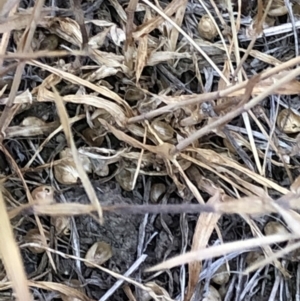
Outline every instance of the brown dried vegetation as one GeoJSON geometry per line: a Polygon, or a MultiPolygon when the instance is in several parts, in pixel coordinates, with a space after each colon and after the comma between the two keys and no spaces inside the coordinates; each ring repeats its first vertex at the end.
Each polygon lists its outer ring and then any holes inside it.
{"type": "Polygon", "coordinates": [[[0,168],[0,240],[0,299],[30,301],[39,299],[52,300],[185,300],[273,300],[296,299],[299,294],[300,273],[299,256],[300,245],[299,188],[300,117],[299,113],[300,73],[299,39],[300,17],[299,2],[290,0],[257,1],[193,0],[131,1],[116,0],[24,1],[8,0],[0,3],[1,22],[0,65],[0,168]]]}

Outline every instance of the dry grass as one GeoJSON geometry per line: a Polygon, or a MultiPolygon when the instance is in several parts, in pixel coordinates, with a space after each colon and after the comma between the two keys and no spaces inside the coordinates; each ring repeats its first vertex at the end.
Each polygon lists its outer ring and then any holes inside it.
{"type": "Polygon", "coordinates": [[[0,207],[0,251],[2,262],[0,299],[33,300],[95,300],[92,289],[84,290],[88,285],[81,263],[86,261],[79,244],[77,216],[88,216],[103,226],[108,215],[117,214],[120,220],[125,216],[142,215],[135,263],[124,273],[90,262],[97,270],[118,280],[98,300],[119,300],[113,296],[119,290],[130,300],[202,300],[208,289],[219,267],[225,263],[230,275],[230,283],[218,286],[223,300],[240,300],[248,295],[251,301],[250,291],[257,277],[272,271],[271,283],[261,282],[259,292],[270,287],[266,300],[293,299],[298,293],[299,274],[298,256],[300,232],[299,144],[300,118],[299,114],[300,74],[297,31],[300,25],[300,5],[291,1],[257,1],[257,5],[249,6],[251,1],[181,0],[151,2],[147,0],[59,1],[18,1],[9,0],[0,2],[2,37],[0,47],[1,84],[0,149],[2,153],[0,207]],[[158,215],[162,221],[162,228],[172,242],[176,238],[163,218],[167,214],[176,216],[181,245],[174,253],[166,253],[163,262],[147,263],[147,246],[157,233],[146,242],[146,225],[158,215]],[[132,197],[143,191],[143,204],[108,204],[97,195],[98,186],[95,181],[100,183],[117,181],[124,190],[133,192],[132,197]],[[81,285],[73,287],[59,272],[58,264],[62,258],[74,261],[81,285]],[[58,216],[69,217],[71,237],[60,237],[51,222],[58,216]],[[206,14],[215,35],[209,40],[202,40],[197,29],[199,19],[206,14]],[[31,277],[27,276],[26,257],[33,262],[39,258],[28,250],[38,250],[46,264],[31,277]],[[163,178],[167,188],[158,198],[159,204],[151,203],[151,181],[155,182],[163,178]],[[86,204],[77,199],[65,199],[64,192],[75,189],[82,185],[90,202],[86,204]],[[263,233],[262,228],[272,219],[280,220],[287,232],[263,233]],[[28,228],[28,221],[39,229],[39,242],[24,241],[28,228]],[[244,233],[233,238],[225,230],[225,220],[232,226],[238,220],[244,233]],[[245,255],[253,249],[259,249],[263,254],[260,260],[244,265],[245,255]],[[177,287],[167,290],[159,279],[169,279],[172,284],[176,273],[177,287]],[[46,184],[45,194],[32,195],[35,188],[46,184]],[[73,251],[67,252],[61,247],[69,241],[73,251]],[[70,147],[70,156],[63,157],[62,149],[70,147]],[[59,196],[49,198],[49,192],[55,191],[59,196]],[[177,202],[169,202],[175,192],[177,202]],[[88,128],[94,137],[86,135],[88,128]],[[292,270],[288,266],[287,261],[293,264],[292,270]],[[159,278],[166,272],[167,278],[159,278]]]}

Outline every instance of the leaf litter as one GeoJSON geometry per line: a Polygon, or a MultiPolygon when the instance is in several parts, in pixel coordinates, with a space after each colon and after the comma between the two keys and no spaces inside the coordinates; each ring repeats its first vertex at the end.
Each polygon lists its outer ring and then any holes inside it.
{"type": "Polygon", "coordinates": [[[130,300],[239,300],[297,299],[299,278],[299,170],[298,165],[300,121],[298,98],[300,91],[297,29],[299,25],[299,4],[295,1],[241,1],[193,0],[155,1],[75,0],[68,2],[58,0],[30,2],[5,1],[1,7],[1,79],[0,83],[1,195],[2,218],[1,275],[6,275],[1,282],[0,295],[3,300],[124,300],[126,296],[130,300]],[[213,280],[225,272],[229,279],[223,283],[213,280]],[[257,251],[261,253],[251,261],[248,255],[257,251]],[[94,260],[88,254],[94,245],[94,260]],[[265,230],[276,224],[272,232],[265,230]]]}

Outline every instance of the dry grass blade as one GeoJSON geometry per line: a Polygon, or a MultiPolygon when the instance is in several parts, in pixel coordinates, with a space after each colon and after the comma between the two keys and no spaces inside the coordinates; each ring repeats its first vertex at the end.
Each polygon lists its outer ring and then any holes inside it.
{"type": "MultiPolygon", "coordinates": [[[[211,300],[214,286],[217,300],[243,300],[251,290],[254,299],[260,299],[263,291],[271,294],[266,299],[273,300],[279,293],[282,300],[300,292],[300,230],[300,177],[295,181],[299,173],[300,143],[300,105],[296,100],[300,90],[300,60],[295,35],[300,23],[300,5],[293,0],[124,0],[84,0],[16,1],[0,2],[0,104],[4,110],[0,119],[0,174],[4,212],[20,252],[17,264],[6,249],[8,268],[15,267],[22,258],[27,279],[20,283],[33,295],[26,298],[61,299],[65,301],[122,300],[125,291],[130,301],[211,300]],[[274,1],[289,8],[284,16],[272,18],[274,1]],[[286,35],[274,31],[286,28],[291,32],[286,35]],[[249,268],[256,259],[267,259],[249,268]],[[243,276],[247,272],[260,268],[254,274],[243,276]],[[226,282],[217,278],[226,273],[226,282]],[[99,279],[106,280],[99,289],[99,279]],[[38,268],[31,272],[32,264],[38,268]],[[119,279],[113,286],[113,278],[119,279]],[[270,230],[275,224],[277,231],[270,230]]],[[[10,279],[2,263],[2,245],[0,252],[0,300],[17,299],[16,281],[10,279]]],[[[16,269],[14,277],[25,277],[16,269]]],[[[7,235],[2,228],[3,242],[7,235]]]]}
{"type": "Polygon", "coordinates": [[[6,139],[19,136],[26,137],[30,137],[38,135],[48,134],[57,128],[58,128],[59,124],[59,123],[55,121],[53,122],[42,125],[35,125],[33,124],[29,126],[12,126],[7,128],[6,131],[6,139]]]}
{"type": "Polygon", "coordinates": [[[252,108],[260,102],[266,97],[271,94],[277,89],[290,82],[296,77],[300,75],[300,66],[282,78],[267,88],[260,94],[245,104],[240,106],[236,109],[219,118],[215,121],[203,127],[199,130],[191,135],[187,138],[178,143],[173,154],[181,151],[197,139],[199,139],[211,131],[228,122],[240,114],[252,108]]]}
{"type": "Polygon", "coordinates": [[[247,274],[248,274],[256,270],[261,267],[271,263],[273,261],[291,252],[300,248],[300,242],[296,242],[298,243],[295,243],[288,245],[281,250],[274,253],[272,254],[274,255],[269,256],[264,259],[254,263],[254,264],[247,268],[244,273],[247,274]]]}
{"type": "Polygon", "coordinates": [[[60,70],[37,61],[29,61],[28,64],[39,67],[50,72],[52,74],[54,74],[58,76],[75,84],[81,85],[91,89],[120,104],[125,108],[127,113],[132,116],[132,110],[131,108],[119,95],[105,87],[93,84],[86,80],[80,78],[74,75],[69,73],[62,70],[60,70]]]}
{"type": "Polygon", "coordinates": [[[17,59],[30,60],[45,57],[64,57],[72,55],[75,56],[85,56],[87,55],[87,51],[83,50],[71,50],[73,51],[59,50],[50,51],[48,50],[39,50],[41,51],[37,51],[28,53],[24,52],[14,53],[8,52],[0,55],[0,59],[17,59]]]}
{"type": "Polygon", "coordinates": [[[124,47],[124,53],[125,63],[127,67],[131,70],[133,70],[133,57],[135,49],[134,41],[132,35],[135,26],[134,23],[134,15],[138,2],[138,0],[130,0],[128,5],[126,9],[127,16],[126,31],[126,39],[124,47]]]}
{"type": "MultiPolygon", "coordinates": [[[[188,40],[190,44],[194,46],[196,50],[200,52],[200,53],[207,61],[218,74],[221,78],[223,78],[225,82],[229,83],[227,79],[216,65],[210,58],[197,44],[191,37],[187,34],[170,18],[160,10],[157,7],[147,0],[143,0],[143,2],[144,2],[157,12],[159,14],[166,20],[179,32],[188,40]]],[[[181,1],[179,1],[180,6],[181,5],[181,1]]]]}
{"type": "Polygon", "coordinates": [[[73,95],[68,95],[63,97],[62,96],[63,101],[74,103],[89,105],[106,110],[109,114],[111,114],[118,125],[124,127],[124,126],[126,122],[126,117],[125,113],[120,106],[114,103],[103,98],[91,95],[79,95],[81,96],[73,95]]]}
{"type": "Polygon", "coordinates": [[[150,268],[145,271],[152,272],[160,270],[170,269],[177,266],[189,263],[196,261],[203,260],[225,255],[235,251],[240,251],[261,246],[287,241],[292,239],[299,238],[299,235],[291,235],[287,234],[285,235],[275,235],[264,237],[248,239],[248,240],[232,242],[221,245],[211,247],[201,250],[194,252],[188,252],[182,255],[169,259],[162,263],[150,268]]]}
{"type": "MultiPolygon", "coordinates": [[[[117,279],[122,280],[131,284],[147,292],[151,293],[151,295],[155,301],[159,301],[154,291],[150,288],[126,276],[124,276],[118,273],[98,265],[94,264],[93,265],[94,267],[116,278],[117,279]]],[[[39,285],[43,286],[46,290],[48,288],[47,283],[50,283],[49,287],[51,290],[51,286],[54,290],[60,291],[60,289],[64,289],[66,287],[63,285],[58,283],[38,281],[28,281],[28,284],[33,287],[40,287],[39,285]]],[[[64,258],[77,259],[81,261],[82,262],[87,262],[87,260],[82,258],[77,257],[72,255],[68,255],[62,252],[48,248],[47,249],[51,252],[57,254],[60,256],[64,258]]],[[[9,282],[7,286],[6,284],[6,289],[10,287],[10,286],[9,282]]],[[[89,298],[87,301],[91,301],[89,298]]],[[[140,258],[145,258],[144,256],[140,258]]]]}
{"type": "Polygon", "coordinates": [[[15,293],[17,301],[33,301],[28,287],[27,280],[19,248],[15,240],[11,226],[10,221],[8,217],[7,211],[3,197],[2,191],[0,188],[0,212],[1,216],[0,221],[0,236],[2,242],[0,248],[1,260],[2,260],[9,278],[12,282],[12,286],[15,293]]]}
{"type": "Polygon", "coordinates": [[[1,1],[0,2],[0,16],[3,17],[8,13],[11,11],[14,6],[18,6],[20,0],[11,0],[7,1],[3,0],[1,1]]]}
{"type": "MultiPolygon", "coordinates": [[[[61,131],[63,130],[63,129],[62,125],[61,125],[49,135],[43,142],[36,151],[34,155],[31,157],[30,161],[26,164],[25,168],[29,168],[34,161],[36,157],[41,151],[46,144],[56,135],[61,131]]],[[[85,118],[87,116],[83,115],[79,115],[69,119],[69,121],[70,125],[71,125],[76,122],[85,118]]],[[[10,129],[9,127],[8,130],[10,129]]]]}
{"type": "MultiPolygon", "coordinates": [[[[58,216],[76,216],[81,215],[90,214],[96,211],[95,207],[92,205],[87,205],[72,203],[66,203],[64,204],[56,204],[46,205],[48,204],[40,205],[26,205],[20,206],[14,209],[10,210],[8,214],[10,219],[14,218],[22,212],[32,213],[32,212],[39,215],[58,216]]],[[[38,203],[41,200],[37,200],[38,203]]]]}
{"type": "MultiPolygon", "coordinates": [[[[15,97],[14,102],[14,104],[19,104],[32,103],[32,96],[31,92],[28,91],[30,90],[25,90],[25,91],[15,97]]],[[[7,104],[9,98],[8,97],[4,97],[0,100],[0,104],[7,104]]]]}
{"type": "Polygon", "coordinates": [[[63,102],[54,86],[51,87],[56,96],[55,100],[58,112],[64,131],[68,144],[71,149],[74,161],[76,164],[77,170],[86,192],[91,202],[94,206],[97,211],[101,224],[102,222],[102,210],[98,199],[94,189],[90,182],[88,177],[86,173],[83,168],[82,164],[79,158],[78,153],[73,137],[69,121],[68,115],[64,106],[63,102]]]}
{"type": "MultiPolygon", "coordinates": [[[[15,98],[16,97],[21,80],[23,71],[25,66],[25,62],[20,62],[15,73],[7,104],[0,118],[0,142],[5,136],[5,131],[8,126],[14,115],[12,106],[15,98]]],[[[41,16],[41,11],[44,4],[44,0],[41,0],[36,2],[30,22],[27,27],[18,46],[18,51],[28,52],[31,47],[31,43],[38,21],[41,16]]]]}
{"type": "MultiPolygon", "coordinates": [[[[249,80],[247,80],[237,84],[229,87],[223,90],[202,94],[201,95],[197,94],[181,96],[177,97],[176,96],[166,97],[167,96],[161,97],[163,101],[170,104],[147,113],[142,114],[134,117],[129,118],[128,123],[133,123],[145,120],[148,120],[160,115],[174,110],[180,108],[191,105],[213,100],[224,97],[228,97],[238,91],[247,87],[249,80]]],[[[281,72],[282,71],[291,68],[296,65],[300,63],[300,57],[295,58],[274,67],[270,69],[263,71],[260,75],[260,79],[263,80],[281,72]]],[[[253,99],[250,101],[253,102],[255,98],[255,104],[248,102],[250,103],[246,104],[251,107],[245,109],[245,111],[253,107],[254,106],[277,89],[278,87],[274,85],[273,87],[268,89],[268,92],[258,96],[253,99]],[[259,101],[257,99],[259,96],[259,101]]],[[[224,123],[224,124],[229,121],[243,112],[243,109],[239,108],[237,113],[235,110],[231,112],[233,117],[228,118],[230,117],[224,114],[222,121],[217,120],[213,123],[216,128],[224,123]]],[[[244,95],[244,92],[237,92],[240,95],[244,95]]],[[[294,76],[290,79],[292,80],[296,77],[298,73],[294,76]]],[[[211,124],[205,127],[211,128],[211,124]]],[[[289,81],[289,80],[283,82],[285,83],[289,81]]],[[[192,134],[196,136],[196,133],[192,134]]],[[[207,129],[205,129],[206,134],[207,129]]]]}
{"type": "MultiPolygon", "coordinates": [[[[250,177],[255,181],[263,186],[269,187],[283,194],[289,193],[289,190],[266,178],[255,173],[244,167],[235,161],[229,158],[225,158],[221,156],[213,150],[188,148],[189,151],[194,152],[196,151],[203,159],[201,161],[210,163],[210,165],[215,165],[215,171],[218,165],[224,166],[235,169],[250,177]]],[[[181,154],[182,157],[200,166],[203,164],[199,161],[185,154],[181,154]]],[[[242,183],[242,180],[239,182],[242,183]]]]}
{"type": "MultiPolygon", "coordinates": [[[[0,25],[0,33],[8,33],[14,30],[20,30],[26,27],[30,22],[32,18],[32,15],[30,14],[25,14],[27,15],[21,14],[20,15],[16,15],[8,18],[1,24],[0,25]]],[[[43,12],[41,12],[39,22],[38,20],[38,24],[44,23],[43,22],[42,18],[44,18],[46,14],[43,12]]],[[[9,2],[11,1],[6,1],[9,2]]]]}
{"type": "MultiPolygon", "coordinates": [[[[3,145],[2,145],[1,149],[10,163],[13,169],[19,177],[22,183],[25,190],[28,201],[30,205],[34,204],[34,202],[31,193],[25,180],[17,164],[11,155],[3,145]]],[[[35,215],[35,220],[41,235],[42,240],[43,244],[47,245],[46,244],[46,239],[41,221],[37,215],[35,215]]],[[[52,256],[51,258],[51,254],[47,251],[47,256],[48,254],[49,261],[54,271],[56,271],[56,268],[52,256]]]]}
{"type": "Polygon", "coordinates": [[[39,288],[50,291],[56,291],[61,293],[62,294],[72,297],[74,297],[74,300],[91,301],[93,300],[89,298],[84,294],[77,289],[71,287],[64,284],[53,282],[47,281],[29,281],[28,284],[32,287],[39,288]]]}
{"type": "Polygon", "coordinates": [[[151,7],[161,15],[156,17],[155,17],[149,20],[143,24],[139,27],[137,29],[133,34],[134,39],[138,39],[142,36],[148,34],[156,28],[162,23],[163,23],[165,17],[166,18],[174,14],[179,8],[181,4],[181,0],[173,0],[172,2],[167,5],[164,11],[165,12],[161,12],[155,7],[157,6],[149,6],[151,7]]]}
{"type": "MultiPolygon", "coordinates": [[[[5,32],[7,33],[4,33],[1,40],[0,49],[0,54],[3,55],[3,54],[5,55],[7,47],[10,37],[10,32],[5,32]]],[[[11,10],[9,13],[8,17],[12,16],[16,11],[18,7],[18,5],[15,5],[11,10]]],[[[0,59],[0,67],[4,66],[3,65],[3,59],[0,59]]],[[[0,5],[1,7],[1,3],[0,5]]]]}
{"type": "MultiPolygon", "coordinates": [[[[178,26],[181,27],[184,17],[184,15],[188,1],[186,0],[182,0],[181,6],[180,6],[175,15],[175,21],[178,26]]],[[[178,39],[179,33],[177,29],[176,28],[172,28],[171,30],[170,39],[169,44],[170,42],[170,50],[175,52],[178,39]]]]}
{"type": "MultiPolygon", "coordinates": [[[[194,231],[193,240],[191,250],[193,251],[197,251],[206,247],[207,246],[211,235],[216,226],[218,221],[221,216],[220,214],[205,213],[201,213],[198,219],[197,224],[194,231]]],[[[190,300],[198,282],[198,275],[200,274],[202,267],[201,261],[196,261],[198,262],[193,262],[189,264],[189,274],[188,289],[186,295],[185,300],[190,300]]],[[[214,196],[209,199],[207,203],[212,205],[215,203],[220,201],[220,192],[221,191],[217,190],[214,196]]]]}

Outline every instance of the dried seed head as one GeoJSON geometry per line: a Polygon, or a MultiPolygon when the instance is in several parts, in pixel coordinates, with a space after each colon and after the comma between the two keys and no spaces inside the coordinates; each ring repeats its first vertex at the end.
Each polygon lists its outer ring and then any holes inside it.
{"type": "Polygon", "coordinates": [[[66,236],[70,234],[71,225],[71,221],[70,217],[62,216],[59,216],[55,217],[51,217],[51,224],[55,227],[57,235],[66,235],[66,236]]]}
{"type": "Polygon", "coordinates": [[[288,109],[283,109],[278,115],[277,120],[277,124],[280,129],[285,133],[295,133],[300,132],[300,116],[296,114],[292,111],[288,109]]]}
{"type": "Polygon", "coordinates": [[[51,34],[46,36],[45,36],[43,40],[41,41],[40,45],[39,50],[47,50],[51,51],[55,50],[58,46],[59,42],[59,40],[58,36],[54,35],[55,34],[51,34]]]}
{"type": "Polygon", "coordinates": [[[145,132],[144,128],[138,125],[134,124],[129,124],[127,127],[128,130],[133,134],[139,137],[144,137],[145,133],[145,132]]]}
{"type": "Polygon", "coordinates": [[[166,192],[166,186],[162,183],[157,183],[153,185],[152,185],[150,193],[150,199],[152,203],[157,203],[165,192],[166,192]]]}
{"type": "Polygon", "coordinates": [[[102,144],[104,140],[104,138],[103,136],[99,136],[98,131],[96,129],[86,128],[82,133],[83,136],[86,140],[91,146],[100,147],[102,144]]]}
{"type": "Polygon", "coordinates": [[[270,221],[265,225],[264,230],[265,235],[283,234],[289,234],[288,230],[286,229],[284,225],[279,222],[275,221],[270,221]]]}
{"type": "Polygon", "coordinates": [[[198,31],[200,35],[203,39],[210,40],[210,41],[214,39],[218,34],[217,28],[216,27],[209,15],[204,15],[201,19],[198,25],[198,31]]]}
{"type": "Polygon", "coordinates": [[[110,162],[108,160],[97,158],[91,158],[91,161],[94,173],[102,177],[108,176],[109,172],[109,166],[110,162]]]}
{"type": "Polygon", "coordinates": [[[145,98],[146,97],[144,92],[139,89],[135,87],[133,87],[126,90],[125,95],[124,97],[126,101],[133,102],[141,100],[144,100],[145,98]]]}
{"type": "Polygon", "coordinates": [[[32,198],[35,201],[39,204],[41,205],[46,204],[51,204],[55,202],[54,197],[54,189],[50,186],[43,185],[36,188],[31,192],[32,198]]]}
{"type": "Polygon", "coordinates": [[[121,170],[115,177],[116,180],[122,188],[126,191],[131,191],[134,189],[133,184],[134,176],[134,172],[131,171],[125,168],[121,170]]]}
{"type": "Polygon", "coordinates": [[[108,122],[112,121],[111,120],[111,115],[107,110],[100,108],[96,110],[95,111],[92,115],[91,118],[92,119],[95,126],[96,127],[101,127],[102,125],[100,121],[97,119],[100,118],[106,120],[108,122]]]}
{"type": "Polygon", "coordinates": [[[213,282],[219,285],[221,285],[226,284],[229,280],[230,275],[227,270],[226,264],[222,264],[216,272],[212,279],[213,282]]]}
{"type": "Polygon", "coordinates": [[[221,297],[217,289],[215,288],[211,285],[209,285],[209,289],[208,290],[205,294],[203,299],[201,300],[206,301],[221,301],[221,297]]]}
{"type": "Polygon", "coordinates": [[[165,289],[154,282],[149,282],[144,285],[152,290],[149,291],[142,291],[141,298],[142,301],[147,301],[154,300],[153,297],[157,297],[160,300],[171,300],[171,298],[169,294],[165,289]]]}
{"type": "Polygon", "coordinates": [[[76,168],[71,160],[66,160],[66,161],[58,165],[54,166],[54,174],[56,179],[59,183],[67,185],[69,184],[73,184],[77,183],[78,179],[79,179],[79,175],[76,168]]]}
{"type": "MultiPolygon", "coordinates": [[[[288,12],[288,10],[285,4],[284,0],[273,0],[270,8],[268,12],[268,15],[274,17],[282,16],[287,14],[288,12]]],[[[269,2],[265,0],[265,6],[265,8],[267,4],[269,2]]]]}
{"type": "Polygon", "coordinates": [[[174,134],[174,131],[172,127],[167,123],[163,121],[156,119],[151,124],[152,127],[156,132],[160,139],[164,141],[168,141],[173,138],[174,134]]]}
{"type": "Polygon", "coordinates": [[[298,2],[294,4],[292,8],[293,9],[293,13],[296,21],[299,21],[300,19],[300,3],[298,2]]]}
{"type": "MultiPolygon", "coordinates": [[[[112,249],[110,245],[106,243],[101,241],[102,242],[96,242],[88,251],[85,257],[85,259],[97,265],[101,265],[111,258],[112,256],[112,249]]],[[[94,266],[88,262],[84,262],[87,267],[94,268],[94,266]]]]}
{"type": "Polygon", "coordinates": [[[233,154],[237,154],[236,150],[227,138],[223,138],[223,142],[225,147],[229,150],[229,152],[233,154]]]}
{"type": "Polygon", "coordinates": [[[246,257],[246,262],[247,266],[250,266],[255,264],[259,262],[265,258],[264,254],[260,251],[252,251],[248,253],[246,257]]]}
{"type": "MultiPolygon", "coordinates": [[[[43,246],[43,240],[42,236],[37,228],[35,228],[28,231],[24,238],[24,241],[27,243],[31,243],[38,244],[42,246],[43,246]]],[[[37,247],[33,246],[35,247],[28,247],[28,248],[32,253],[36,253],[37,254],[45,252],[45,250],[46,249],[37,247]]],[[[46,237],[47,245],[48,246],[49,239],[49,235],[48,233],[44,231],[45,237],[46,237]]]]}
{"type": "MultiPolygon", "coordinates": [[[[60,154],[60,159],[66,158],[65,159],[65,160],[59,164],[54,166],[54,174],[57,181],[62,184],[75,184],[79,178],[79,175],[74,161],[72,156],[71,149],[69,148],[65,148],[60,154]]],[[[91,173],[92,171],[92,165],[90,159],[86,156],[82,154],[78,154],[80,160],[82,164],[84,169],[87,173],[91,173]]]]}
{"type": "Polygon", "coordinates": [[[25,127],[28,126],[42,126],[46,125],[46,122],[43,120],[39,118],[31,116],[32,117],[27,117],[23,119],[23,120],[20,124],[20,125],[25,127]]]}
{"type": "MultiPolygon", "coordinates": [[[[20,42],[23,34],[25,30],[14,30],[13,35],[13,40],[17,47],[20,42]]],[[[32,50],[37,50],[37,45],[39,44],[37,39],[36,34],[35,34],[32,39],[31,44],[31,45],[32,50]]]]}

